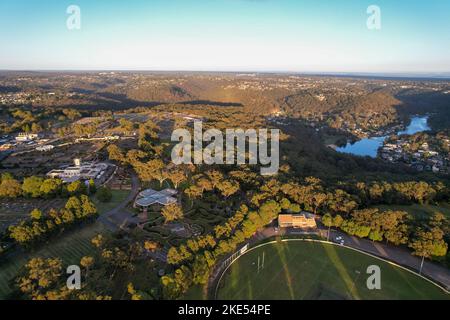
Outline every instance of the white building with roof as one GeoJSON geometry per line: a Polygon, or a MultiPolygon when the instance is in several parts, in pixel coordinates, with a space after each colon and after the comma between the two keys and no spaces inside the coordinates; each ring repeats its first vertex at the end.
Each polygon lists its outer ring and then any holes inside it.
{"type": "Polygon", "coordinates": [[[94,163],[90,162],[86,163],[81,163],[80,159],[74,159],[75,165],[62,169],[56,169],[49,172],[47,176],[54,178],[59,178],[65,182],[68,183],[82,179],[87,180],[93,179],[94,180],[101,180],[107,171],[110,165],[106,163],[94,163]]]}
{"type": "Polygon", "coordinates": [[[52,145],[43,145],[45,146],[40,146],[36,148],[37,151],[44,152],[50,151],[54,149],[54,146],[52,145]]]}
{"type": "Polygon", "coordinates": [[[178,193],[177,190],[171,189],[166,189],[161,191],[157,191],[152,189],[146,189],[138,194],[135,200],[134,205],[135,208],[144,208],[144,209],[156,204],[157,205],[166,206],[177,202],[177,198],[175,197],[178,193]]]}
{"type": "Polygon", "coordinates": [[[19,142],[27,142],[35,140],[39,137],[38,134],[30,133],[19,133],[15,140],[19,142]]]}

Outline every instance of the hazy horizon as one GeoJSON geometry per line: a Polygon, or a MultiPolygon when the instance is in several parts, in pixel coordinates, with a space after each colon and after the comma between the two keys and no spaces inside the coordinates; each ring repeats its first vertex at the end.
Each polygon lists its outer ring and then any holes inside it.
{"type": "Polygon", "coordinates": [[[13,73],[28,73],[26,72],[35,73],[84,73],[111,72],[134,73],[132,72],[153,73],[199,73],[212,74],[216,73],[235,74],[271,74],[275,75],[279,74],[284,75],[313,76],[325,76],[348,77],[365,77],[388,78],[415,78],[446,79],[444,80],[450,79],[450,71],[438,72],[356,72],[340,72],[300,71],[278,70],[187,70],[171,70],[163,69],[159,70],[153,69],[116,69],[113,68],[109,69],[0,69],[0,73],[10,72],[13,73]]]}

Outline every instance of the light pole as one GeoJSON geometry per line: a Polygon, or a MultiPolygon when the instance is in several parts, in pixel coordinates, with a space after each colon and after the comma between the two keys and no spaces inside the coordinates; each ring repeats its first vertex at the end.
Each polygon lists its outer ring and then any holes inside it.
{"type": "Polygon", "coordinates": [[[420,276],[422,274],[422,270],[424,262],[424,260],[425,256],[423,254],[421,263],[420,267],[419,274],[420,276]]]}

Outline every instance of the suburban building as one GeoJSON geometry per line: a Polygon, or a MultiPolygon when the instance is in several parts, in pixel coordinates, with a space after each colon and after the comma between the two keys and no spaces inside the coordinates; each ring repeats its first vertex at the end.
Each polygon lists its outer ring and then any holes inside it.
{"type": "Polygon", "coordinates": [[[152,189],[146,189],[138,194],[135,200],[134,205],[135,208],[139,208],[146,209],[151,206],[156,205],[162,206],[166,206],[177,202],[177,198],[175,197],[178,193],[177,190],[171,189],[166,189],[161,191],[157,191],[152,189]]]}
{"type": "Polygon", "coordinates": [[[38,138],[38,134],[28,133],[19,133],[17,137],[14,139],[19,142],[27,142],[32,141],[38,138]]]}
{"type": "Polygon", "coordinates": [[[54,149],[54,146],[52,145],[43,145],[45,146],[40,146],[36,148],[37,151],[44,152],[50,151],[54,149]]]}
{"type": "Polygon", "coordinates": [[[93,179],[95,181],[100,183],[106,179],[107,172],[111,165],[104,163],[81,163],[80,159],[74,159],[74,166],[70,166],[63,169],[56,169],[49,172],[47,176],[54,178],[59,178],[68,183],[82,179],[87,180],[93,179]]]}
{"type": "Polygon", "coordinates": [[[278,221],[279,227],[288,228],[286,227],[298,228],[309,229],[316,228],[317,226],[314,215],[310,213],[304,212],[303,212],[299,214],[280,214],[278,217],[278,221]]]}
{"type": "Polygon", "coordinates": [[[103,137],[82,138],[79,138],[74,141],[77,143],[85,141],[111,141],[118,140],[121,138],[118,136],[105,136],[103,137]]]}

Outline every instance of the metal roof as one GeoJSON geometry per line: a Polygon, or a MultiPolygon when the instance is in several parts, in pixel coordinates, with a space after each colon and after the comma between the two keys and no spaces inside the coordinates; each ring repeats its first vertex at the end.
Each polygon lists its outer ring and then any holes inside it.
{"type": "Polygon", "coordinates": [[[142,207],[146,207],[150,206],[154,204],[167,205],[172,204],[177,202],[177,199],[170,195],[174,195],[178,192],[172,189],[168,189],[161,191],[156,191],[152,189],[148,189],[139,193],[139,194],[135,201],[135,205],[137,205],[142,207]]]}

